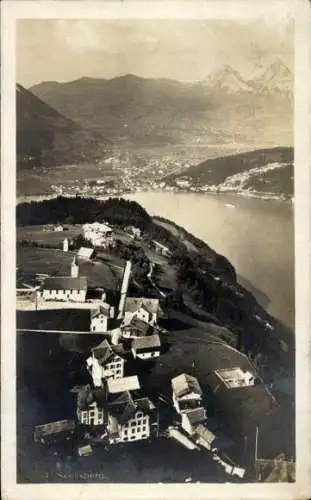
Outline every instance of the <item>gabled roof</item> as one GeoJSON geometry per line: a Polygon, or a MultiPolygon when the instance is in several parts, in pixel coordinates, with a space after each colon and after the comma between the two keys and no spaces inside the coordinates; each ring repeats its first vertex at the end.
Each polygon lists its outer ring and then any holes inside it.
{"type": "Polygon", "coordinates": [[[92,348],[91,350],[98,362],[102,366],[110,360],[115,354],[112,349],[110,345],[106,339],[105,339],[97,346],[92,348]]]}
{"type": "Polygon", "coordinates": [[[142,336],[144,336],[148,334],[148,332],[152,330],[150,325],[142,320],[134,316],[128,321],[124,321],[124,325],[125,327],[129,327],[134,329],[138,331],[136,332],[142,336]]]}
{"type": "Polygon", "coordinates": [[[87,291],[87,277],[79,277],[75,278],[70,276],[60,277],[50,277],[45,279],[43,286],[43,290],[80,290],[87,291]]]}
{"type": "Polygon", "coordinates": [[[171,380],[173,391],[177,397],[182,397],[185,395],[193,392],[197,394],[202,395],[202,391],[198,381],[196,378],[188,374],[184,373],[176,377],[171,380]]]}
{"type": "Polygon", "coordinates": [[[154,410],[155,410],[155,406],[149,398],[145,397],[143,398],[137,399],[136,398],[135,403],[137,410],[141,410],[144,413],[148,413],[154,410]]]}
{"type": "Polygon", "coordinates": [[[216,439],[216,435],[205,426],[201,424],[199,424],[196,429],[196,434],[201,438],[210,446],[212,445],[212,444],[216,439]]]}
{"type": "Polygon", "coordinates": [[[94,309],[91,310],[91,315],[92,319],[97,317],[98,315],[102,314],[107,317],[110,318],[110,307],[107,303],[107,305],[100,305],[98,308],[94,309]]]}
{"type": "Polygon", "coordinates": [[[125,303],[125,312],[130,312],[134,313],[135,312],[142,307],[150,313],[155,315],[158,311],[159,307],[159,299],[150,298],[136,297],[127,297],[125,303]]]}
{"type": "Polygon", "coordinates": [[[204,421],[206,418],[206,412],[204,408],[202,407],[194,409],[185,412],[185,419],[186,417],[189,421],[191,425],[194,425],[204,421]]]}
{"type": "Polygon", "coordinates": [[[133,375],[135,376],[131,376],[117,379],[108,379],[107,382],[108,393],[111,394],[120,393],[120,392],[136,390],[140,389],[140,384],[137,375],[133,375]]]}
{"type": "Polygon", "coordinates": [[[161,347],[161,343],[160,338],[158,334],[148,336],[144,337],[134,338],[132,342],[132,349],[139,350],[151,350],[156,349],[161,347]]]}
{"type": "Polygon", "coordinates": [[[122,424],[129,420],[134,414],[136,410],[136,407],[132,398],[129,391],[125,391],[115,394],[109,394],[108,399],[108,408],[109,414],[115,418],[118,422],[118,423],[122,424]]]}

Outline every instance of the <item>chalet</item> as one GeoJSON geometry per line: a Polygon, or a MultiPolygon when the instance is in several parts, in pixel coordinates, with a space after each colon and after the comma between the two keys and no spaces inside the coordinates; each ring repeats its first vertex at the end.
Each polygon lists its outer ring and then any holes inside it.
{"type": "Polygon", "coordinates": [[[182,428],[190,435],[194,434],[198,425],[199,424],[204,422],[206,418],[206,411],[203,407],[199,407],[188,411],[181,414],[181,419],[182,417],[181,424],[182,428]]]}
{"type": "Polygon", "coordinates": [[[172,253],[169,248],[159,242],[155,240],[152,240],[151,246],[154,251],[166,257],[169,257],[171,254],[172,253]]]}
{"type": "Polygon", "coordinates": [[[159,299],[139,298],[131,297],[127,297],[125,301],[124,316],[124,321],[125,323],[130,320],[134,316],[143,321],[152,325],[155,325],[157,322],[159,311],[159,299]]]}
{"type": "Polygon", "coordinates": [[[149,324],[140,319],[135,316],[134,316],[129,320],[131,321],[124,322],[121,326],[122,336],[125,338],[135,338],[144,337],[151,334],[154,330],[149,324]]]}
{"type": "Polygon", "coordinates": [[[80,302],[85,302],[86,298],[87,288],[87,277],[77,277],[77,278],[65,276],[66,277],[60,277],[50,277],[45,279],[42,289],[38,293],[38,295],[47,301],[80,302]]]}
{"type": "Polygon", "coordinates": [[[97,308],[91,311],[91,332],[107,332],[111,323],[111,319],[113,318],[114,314],[114,308],[109,305],[104,303],[97,308]]]}
{"type": "Polygon", "coordinates": [[[61,434],[62,436],[66,434],[68,436],[72,435],[76,427],[75,421],[71,420],[60,420],[62,421],[57,421],[46,424],[40,425],[35,426],[34,433],[34,441],[44,443],[48,440],[56,436],[61,434]]]}
{"type": "Polygon", "coordinates": [[[103,383],[103,379],[109,378],[118,379],[123,378],[124,374],[124,368],[125,360],[119,354],[124,351],[122,345],[116,346],[111,346],[106,339],[95,347],[91,349],[91,356],[87,360],[87,368],[92,377],[93,381],[95,387],[101,387],[103,383]]]}
{"type": "Polygon", "coordinates": [[[134,358],[138,358],[143,360],[156,358],[160,356],[161,344],[160,338],[158,334],[154,334],[146,337],[142,337],[133,339],[131,346],[131,350],[134,358]]]}
{"type": "Polygon", "coordinates": [[[123,230],[130,234],[133,238],[140,239],[141,237],[141,232],[140,228],[139,228],[132,226],[126,226],[123,230]]]}
{"type": "Polygon", "coordinates": [[[125,442],[131,442],[148,439],[150,435],[151,423],[150,421],[155,408],[152,402],[147,398],[133,399],[129,391],[126,391],[108,396],[108,421],[107,428],[109,437],[109,441],[111,444],[125,442]]]}
{"type": "Polygon", "coordinates": [[[197,408],[201,406],[202,392],[201,388],[197,379],[190,375],[184,373],[172,379],[171,383],[172,385],[173,399],[173,403],[177,413],[181,414],[190,410],[197,408]]]}

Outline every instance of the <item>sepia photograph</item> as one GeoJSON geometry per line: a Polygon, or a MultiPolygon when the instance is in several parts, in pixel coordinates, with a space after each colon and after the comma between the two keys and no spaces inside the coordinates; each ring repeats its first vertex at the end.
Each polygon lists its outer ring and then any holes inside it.
{"type": "Polygon", "coordinates": [[[285,12],[260,18],[212,16],[108,17],[102,15],[77,18],[78,1],[71,3],[72,18],[58,11],[51,16],[22,17],[15,20],[14,92],[16,119],[14,202],[16,237],[14,242],[16,353],[16,485],[91,483],[165,485],[231,485],[293,483],[297,481],[296,335],[295,242],[296,169],[295,106],[295,18],[285,12]]]}

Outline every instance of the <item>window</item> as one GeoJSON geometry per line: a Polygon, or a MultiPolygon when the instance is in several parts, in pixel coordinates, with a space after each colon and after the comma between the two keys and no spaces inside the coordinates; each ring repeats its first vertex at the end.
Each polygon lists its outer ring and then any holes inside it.
{"type": "Polygon", "coordinates": [[[132,421],[130,425],[132,426],[132,427],[136,425],[136,422],[134,421],[132,421]]]}
{"type": "Polygon", "coordinates": [[[142,431],[146,431],[146,426],[143,426],[142,429],[142,431]]]}
{"type": "Polygon", "coordinates": [[[134,434],[136,431],[136,429],[134,428],[131,429],[132,434],[134,434]]]}
{"type": "Polygon", "coordinates": [[[127,435],[128,434],[128,430],[126,429],[124,429],[124,435],[127,435]]]}
{"type": "Polygon", "coordinates": [[[136,414],[136,418],[139,418],[143,417],[143,413],[141,412],[137,412],[136,414]]]}
{"type": "Polygon", "coordinates": [[[128,441],[128,437],[126,436],[124,436],[123,439],[124,441],[128,441]]]}
{"type": "Polygon", "coordinates": [[[141,427],[139,425],[137,428],[137,432],[140,432],[141,431],[141,427]]]}
{"type": "Polygon", "coordinates": [[[137,419],[136,421],[137,425],[141,425],[142,423],[142,419],[137,419]]]}

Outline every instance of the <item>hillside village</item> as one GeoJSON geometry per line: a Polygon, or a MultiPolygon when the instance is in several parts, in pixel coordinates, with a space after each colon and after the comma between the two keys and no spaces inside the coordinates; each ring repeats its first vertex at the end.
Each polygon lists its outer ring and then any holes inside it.
{"type": "MultiPolygon", "coordinates": [[[[87,276],[80,275],[85,262],[96,264],[96,250],[106,251],[116,246],[116,230],[108,223],[93,222],[82,225],[83,237],[86,245],[73,251],[69,250],[70,243],[61,224],[46,226],[43,231],[60,234],[62,241],[61,255],[70,256],[70,266],[66,275],[35,274],[35,284],[20,283],[17,289],[17,332],[24,335],[59,333],[75,337],[93,336],[97,339],[86,352],[82,368],[88,375],[88,382],[83,385],[74,385],[67,398],[73,398],[76,410],[71,419],[40,423],[33,428],[35,444],[41,445],[70,438],[77,444],[75,451],[79,456],[90,456],[99,445],[111,447],[146,440],[151,443],[160,438],[170,439],[187,449],[207,453],[224,473],[240,481],[253,469],[253,458],[241,464],[237,458],[230,458],[230,450],[235,448],[237,444],[231,430],[208,408],[198,379],[190,372],[180,370],[170,380],[170,387],[156,396],[144,384],[144,373],[151,366],[158,366],[165,353],[167,339],[170,335],[170,323],[166,310],[166,295],[152,280],[152,264],[149,271],[148,277],[155,290],[155,297],[141,294],[133,296],[129,293],[133,272],[132,261],[127,259],[121,268],[122,278],[115,294],[111,297],[104,287],[90,288],[87,276]],[[166,415],[163,422],[163,405],[166,415]]],[[[249,396],[254,390],[254,397],[266,398],[273,405],[273,398],[253,365],[236,365],[226,357],[215,367],[212,377],[211,388],[233,394],[244,390],[249,396]]],[[[152,240],[149,245],[151,254],[155,258],[167,259],[171,253],[170,249],[157,240],[152,240]]],[[[125,226],[124,235],[137,242],[144,239],[143,231],[133,226],[125,226]]],[[[227,348],[226,343],[220,343],[223,349],[227,348]]]]}

